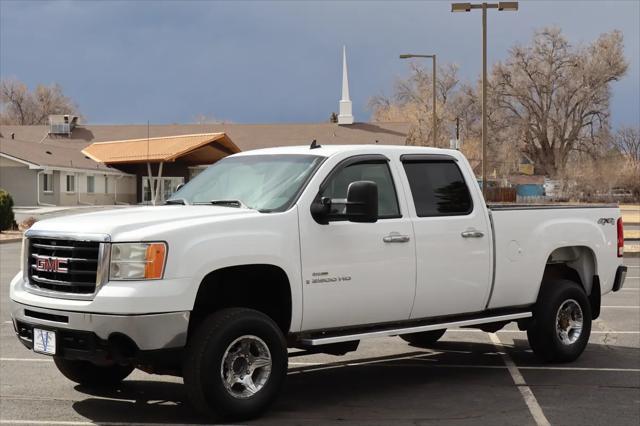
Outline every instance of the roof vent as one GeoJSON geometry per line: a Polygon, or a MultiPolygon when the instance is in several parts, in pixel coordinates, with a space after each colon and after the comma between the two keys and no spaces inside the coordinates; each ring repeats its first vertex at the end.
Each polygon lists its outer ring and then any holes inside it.
{"type": "Polygon", "coordinates": [[[49,134],[52,135],[65,135],[69,138],[78,121],[78,117],[66,114],[64,115],[49,115],[49,123],[50,127],[49,134]]]}

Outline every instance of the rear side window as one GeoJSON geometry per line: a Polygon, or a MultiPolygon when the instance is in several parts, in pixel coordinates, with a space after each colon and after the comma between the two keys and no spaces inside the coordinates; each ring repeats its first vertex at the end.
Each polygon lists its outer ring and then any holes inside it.
{"type": "Polygon", "coordinates": [[[437,160],[435,161],[404,161],[403,165],[408,178],[417,214],[420,217],[458,215],[465,215],[471,213],[473,206],[469,191],[460,170],[455,161],[437,160]]]}

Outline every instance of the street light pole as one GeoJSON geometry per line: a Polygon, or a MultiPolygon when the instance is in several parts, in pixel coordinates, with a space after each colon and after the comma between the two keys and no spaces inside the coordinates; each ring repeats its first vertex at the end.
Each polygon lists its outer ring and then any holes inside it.
{"type": "Polygon", "coordinates": [[[431,55],[405,54],[401,54],[400,57],[402,59],[415,58],[429,58],[433,60],[432,77],[432,124],[433,128],[432,133],[432,142],[434,147],[437,147],[437,122],[436,99],[436,56],[435,54],[431,55]]]}
{"type": "Polygon", "coordinates": [[[433,66],[432,73],[433,78],[432,79],[432,110],[433,132],[433,143],[434,147],[438,147],[438,137],[437,139],[438,131],[437,125],[436,104],[436,56],[435,54],[431,56],[433,60],[432,62],[433,66]]]}
{"type": "Polygon", "coordinates": [[[488,144],[487,135],[487,54],[486,31],[487,25],[487,3],[482,3],[482,83],[482,194],[486,201],[486,197],[488,185],[487,162],[487,148],[488,144]]]}
{"type": "Polygon", "coordinates": [[[452,3],[452,12],[468,12],[474,9],[482,9],[482,192],[486,201],[486,196],[488,184],[487,163],[488,130],[487,129],[487,73],[487,39],[486,35],[487,27],[487,9],[497,9],[500,11],[518,11],[518,2],[510,2],[488,3],[484,2],[479,4],[463,3],[452,3]]]}

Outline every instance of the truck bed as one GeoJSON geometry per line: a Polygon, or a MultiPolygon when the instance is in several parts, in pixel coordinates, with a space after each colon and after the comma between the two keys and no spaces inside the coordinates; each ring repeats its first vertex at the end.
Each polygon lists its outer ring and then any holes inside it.
{"type": "Polygon", "coordinates": [[[609,292],[612,288],[616,268],[619,262],[617,255],[617,233],[616,220],[620,217],[619,206],[611,204],[550,205],[489,204],[492,225],[494,252],[494,265],[493,284],[488,308],[493,309],[508,306],[520,306],[535,303],[545,267],[551,254],[560,247],[572,247],[592,257],[595,270],[586,270],[586,265],[576,263],[568,265],[579,271],[582,279],[589,291],[594,274],[599,276],[602,293],[609,292]]]}

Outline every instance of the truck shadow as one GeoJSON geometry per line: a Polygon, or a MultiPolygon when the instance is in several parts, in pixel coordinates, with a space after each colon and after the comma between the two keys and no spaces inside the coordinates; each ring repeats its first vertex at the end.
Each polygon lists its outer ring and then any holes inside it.
{"type": "MultiPolygon", "coordinates": [[[[299,424],[340,423],[349,418],[378,423],[425,421],[529,423],[528,414],[499,353],[492,344],[444,341],[437,344],[430,350],[416,350],[391,356],[351,359],[317,365],[294,366],[290,368],[288,378],[282,393],[274,405],[257,423],[278,425],[284,423],[299,424]]],[[[186,403],[186,393],[181,383],[134,380],[128,380],[116,389],[89,389],[77,385],[76,390],[91,396],[73,404],[74,411],[95,423],[207,423],[186,403]]],[[[638,368],[640,349],[592,344],[577,362],[563,365],[574,367],[619,368],[638,368]]],[[[506,350],[519,366],[538,366],[542,365],[529,350],[526,340],[517,340],[506,350]]]]}

